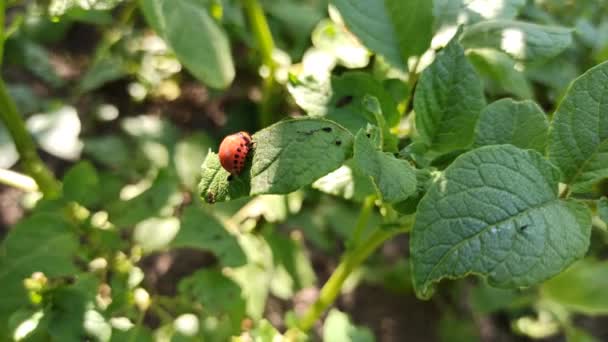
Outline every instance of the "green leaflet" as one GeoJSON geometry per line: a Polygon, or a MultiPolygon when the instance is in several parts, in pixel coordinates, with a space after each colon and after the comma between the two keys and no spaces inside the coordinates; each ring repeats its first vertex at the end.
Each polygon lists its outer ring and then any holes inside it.
{"type": "Polygon", "coordinates": [[[365,131],[360,130],[355,137],[354,154],[354,161],[357,168],[364,174],[372,178],[384,201],[393,203],[403,201],[416,192],[416,176],[414,170],[407,161],[395,158],[394,156],[376,149],[372,143],[370,138],[367,137],[365,131]]]}
{"type": "Polygon", "coordinates": [[[78,246],[78,242],[70,224],[61,215],[49,214],[36,214],[16,224],[3,242],[0,249],[0,282],[3,286],[3,294],[0,300],[0,339],[6,331],[6,316],[16,310],[21,306],[29,303],[26,291],[23,286],[23,279],[29,277],[35,272],[43,272],[47,278],[64,276],[74,274],[78,271],[73,262],[78,246]]]}
{"type": "Polygon", "coordinates": [[[485,105],[482,85],[473,68],[464,55],[464,50],[455,38],[437,55],[434,63],[424,70],[418,84],[414,99],[414,108],[416,115],[416,127],[423,141],[432,149],[442,153],[470,146],[473,140],[475,125],[480,112],[485,105]]]}
{"type": "Polygon", "coordinates": [[[254,148],[250,153],[249,161],[240,176],[229,177],[229,173],[221,167],[217,154],[209,153],[202,167],[202,177],[199,187],[200,196],[210,203],[229,200],[248,195],[265,194],[285,194],[296,190],[304,186],[311,184],[316,180],[341,166],[345,160],[351,156],[352,152],[353,137],[346,129],[331,121],[322,119],[305,118],[282,121],[266,128],[253,135],[254,148]]]}
{"type": "Polygon", "coordinates": [[[206,84],[215,88],[225,88],[234,80],[235,72],[228,38],[222,28],[216,24],[209,14],[203,2],[192,0],[171,1],[165,0],[140,0],[140,6],[148,22],[154,29],[168,44],[174,51],[180,61],[193,75],[206,84]]]}
{"type": "Polygon", "coordinates": [[[100,181],[97,171],[92,164],[86,161],[83,161],[70,168],[66,173],[63,180],[63,194],[65,199],[76,202],[89,207],[93,206],[99,202],[99,193],[100,181]]]}
{"type": "Polygon", "coordinates": [[[584,255],[588,248],[591,226],[590,212],[586,206],[572,200],[566,201],[558,199],[559,172],[537,152],[530,150],[522,150],[510,145],[499,145],[482,147],[460,156],[431,187],[420,203],[410,242],[414,286],[419,297],[428,298],[433,294],[433,284],[444,278],[457,278],[472,274],[484,275],[492,286],[504,288],[526,287],[535,284],[553,276],[584,255]]]}
{"type": "Polygon", "coordinates": [[[608,314],[608,295],[605,290],[608,285],[608,266],[605,262],[592,259],[584,259],[572,265],[572,266],[565,271],[542,285],[541,290],[542,297],[558,303],[566,307],[572,311],[588,315],[608,314]]]}
{"type": "Polygon", "coordinates": [[[480,22],[466,28],[460,40],[462,44],[465,48],[492,48],[503,51],[515,58],[519,60],[536,61],[553,57],[559,54],[569,47],[572,43],[572,30],[567,28],[554,26],[547,26],[512,20],[490,20],[480,22]]]}
{"type": "Polygon", "coordinates": [[[421,54],[429,47],[432,36],[433,14],[432,16],[433,0],[410,0],[406,1],[396,0],[373,1],[357,0],[332,0],[332,4],[338,9],[349,29],[371,50],[385,57],[394,67],[405,69],[408,56],[421,54]]]}
{"type": "Polygon", "coordinates": [[[510,144],[525,149],[534,149],[544,154],[546,146],[548,130],[548,121],[546,116],[542,110],[534,101],[528,100],[518,102],[511,99],[501,99],[487,106],[481,113],[476,129],[476,133],[475,146],[510,144]]]}
{"type": "Polygon", "coordinates": [[[211,251],[218,259],[222,266],[233,267],[241,266],[246,263],[246,256],[237,241],[236,237],[228,232],[224,226],[197,204],[193,204],[185,209],[181,218],[181,223],[179,231],[169,246],[179,248],[183,247],[194,248],[211,251]]]}
{"type": "Polygon", "coordinates": [[[470,49],[466,51],[467,57],[484,81],[485,90],[491,94],[498,97],[507,93],[512,94],[520,99],[529,99],[533,98],[533,91],[531,85],[523,71],[518,70],[516,61],[503,52],[487,48],[481,49],[470,49]]]}
{"type": "Polygon", "coordinates": [[[571,85],[556,111],[551,126],[548,152],[550,160],[559,167],[563,175],[562,181],[570,185],[572,192],[587,192],[592,190],[594,184],[604,178],[608,177],[608,99],[608,61],[591,69],[575,80],[571,85]]]}

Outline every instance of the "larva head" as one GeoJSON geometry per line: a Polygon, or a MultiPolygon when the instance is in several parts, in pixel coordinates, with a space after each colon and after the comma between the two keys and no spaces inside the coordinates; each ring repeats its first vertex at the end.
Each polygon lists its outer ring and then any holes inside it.
{"type": "Polygon", "coordinates": [[[251,136],[246,132],[237,132],[239,133],[232,134],[225,137],[220,145],[218,154],[222,167],[230,173],[234,175],[240,174],[245,166],[246,158],[251,148],[251,142],[252,144],[251,136]]]}

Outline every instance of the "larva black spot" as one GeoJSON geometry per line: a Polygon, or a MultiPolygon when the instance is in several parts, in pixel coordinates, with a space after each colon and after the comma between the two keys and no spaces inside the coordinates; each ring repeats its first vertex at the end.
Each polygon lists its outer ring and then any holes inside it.
{"type": "Polygon", "coordinates": [[[336,140],[335,143],[338,147],[339,146],[342,144],[341,140],[336,140]]]}
{"type": "Polygon", "coordinates": [[[227,181],[229,182],[233,179],[233,175],[231,174],[227,177],[227,181]]]}
{"type": "Polygon", "coordinates": [[[324,131],[327,132],[332,132],[332,128],[330,127],[325,127],[321,129],[324,131]]]}

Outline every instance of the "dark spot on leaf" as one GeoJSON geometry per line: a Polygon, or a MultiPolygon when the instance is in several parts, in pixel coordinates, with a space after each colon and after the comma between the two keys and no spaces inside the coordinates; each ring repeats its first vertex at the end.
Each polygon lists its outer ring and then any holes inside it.
{"type": "Polygon", "coordinates": [[[330,127],[325,127],[321,129],[325,132],[332,132],[332,128],[330,127]]]}
{"type": "Polygon", "coordinates": [[[341,140],[336,140],[335,143],[338,147],[339,146],[342,144],[341,140]]]}
{"type": "Polygon", "coordinates": [[[528,224],[524,225],[523,224],[520,228],[519,226],[519,231],[522,232],[526,229],[528,228],[528,224]]]}
{"type": "Polygon", "coordinates": [[[348,95],[341,98],[337,101],[336,102],[335,106],[336,108],[340,108],[345,106],[349,104],[353,101],[353,96],[349,95],[348,95]]]}
{"type": "Polygon", "coordinates": [[[366,134],[367,138],[370,138],[372,136],[370,135],[372,134],[368,133],[366,134]]]}

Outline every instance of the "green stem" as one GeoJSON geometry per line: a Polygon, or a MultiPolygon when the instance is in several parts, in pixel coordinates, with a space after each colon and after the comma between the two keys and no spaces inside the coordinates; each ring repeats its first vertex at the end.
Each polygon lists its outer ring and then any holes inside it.
{"type": "Polygon", "coordinates": [[[363,203],[360,214],[358,219],[354,230],[350,240],[348,244],[348,248],[353,248],[359,245],[362,237],[363,232],[367,226],[370,217],[374,206],[375,200],[375,195],[370,196],[366,197],[363,203]]]}
{"type": "MultiPolygon", "coordinates": [[[[19,114],[16,106],[9,94],[3,79],[0,76],[0,120],[6,127],[14,142],[21,159],[21,163],[26,173],[34,179],[43,195],[50,198],[58,196],[60,192],[60,184],[42,161],[37,153],[36,146],[33,140],[27,131],[23,119],[19,114]]],[[[0,57],[2,53],[4,45],[4,22],[5,0],[0,0],[0,22],[0,57]]]]}
{"type": "Polygon", "coordinates": [[[6,0],[0,0],[0,67],[2,64],[3,58],[4,42],[6,37],[4,35],[5,18],[6,4],[6,0]]]}
{"type": "Polygon", "coordinates": [[[274,41],[265,15],[263,9],[258,0],[243,0],[243,4],[251,26],[254,35],[257,43],[257,47],[261,55],[263,64],[267,69],[268,73],[263,75],[264,79],[262,93],[262,101],[260,107],[260,123],[261,127],[265,127],[273,122],[273,95],[275,88],[275,76],[276,64],[273,58],[273,52],[275,48],[274,41]]]}
{"type": "Polygon", "coordinates": [[[302,317],[298,322],[297,326],[301,331],[306,332],[310,330],[325,311],[334,301],[339,294],[347,277],[383,243],[388,239],[401,232],[401,230],[385,230],[381,228],[377,228],[370,236],[366,243],[358,246],[350,252],[348,252],[343,256],[342,260],[329,279],[322,288],[319,297],[302,317]]]}

